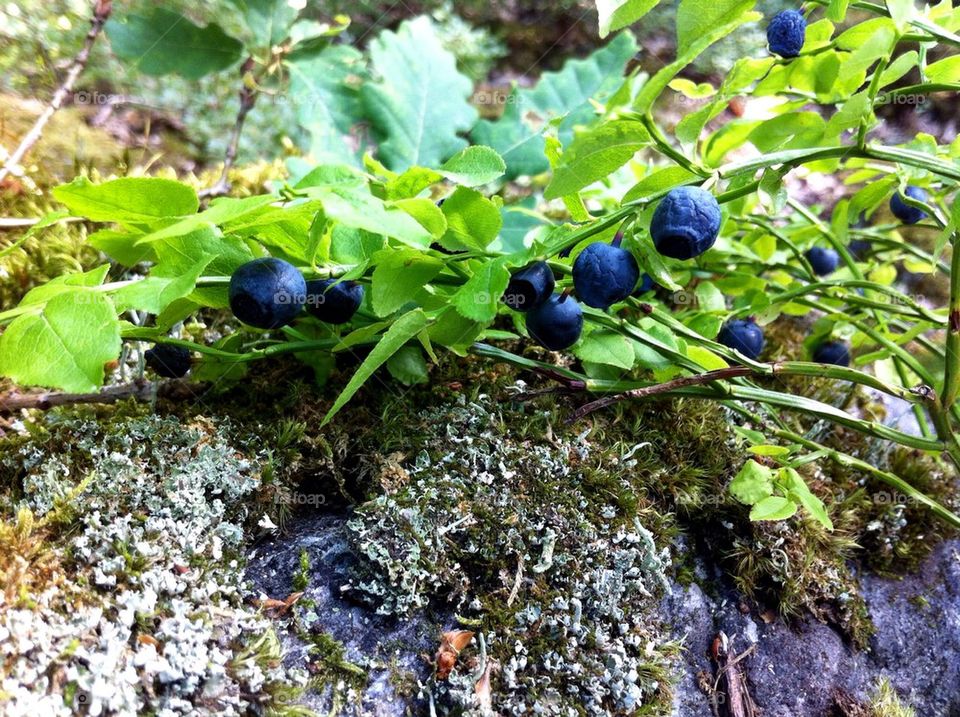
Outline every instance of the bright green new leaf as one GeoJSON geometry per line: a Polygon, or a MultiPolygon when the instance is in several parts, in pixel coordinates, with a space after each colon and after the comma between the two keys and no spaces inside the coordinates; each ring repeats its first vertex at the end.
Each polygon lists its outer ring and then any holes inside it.
{"type": "Polygon", "coordinates": [[[160,6],[154,6],[149,16],[116,12],[105,27],[113,52],[122,59],[130,62],[131,66],[149,75],[162,75],[174,73],[193,80],[227,68],[239,61],[242,55],[243,44],[228,35],[215,23],[200,28],[182,15],[160,6]]]}
{"type": "Polygon", "coordinates": [[[443,269],[443,261],[412,249],[391,249],[380,250],[373,258],[376,267],[372,275],[372,304],[374,312],[379,316],[386,316],[399,309],[414,298],[419,291],[443,269]]]}
{"type": "Polygon", "coordinates": [[[192,214],[198,210],[199,202],[196,192],[185,184],[167,179],[143,177],[127,177],[94,184],[84,177],[78,177],[70,183],[57,186],[52,191],[54,198],[69,208],[71,213],[96,221],[126,224],[152,223],[159,219],[192,214]]]}
{"type": "Polygon", "coordinates": [[[960,83],[960,55],[954,55],[932,63],[926,69],[927,77],[930,82],[943,83],[960,83]]]}
{"type": "Polygon", "coordinates": [[[468,187],[480,186],[491,182],[502,176],[506,170],[506,165],[502,157],[491,147],[476,145],[467,148],[447,160],[439,169],[438,173],[453,182],[468,187]]]}
{"type": "Polygon", "coordinates": [[[430,325],[431,321],[421,310],[417,309],[403,315],[392,324],[363,362],[357,369],[324,418],[321,426],[327,425],[334,416],[356,393],[375,371],[421,331],[430,325]]]}
{"type": "Polygon", "coordinates": [[[805,481],[795,469],[787,467],[780,470],[780,478],[792,498],[801,505],[819,522],[829,530],[833,530],[833,524],[821,499],[811,492],[805,481]]]}
{"type": "Polygon", "coordinates": [[[453,194],[447,197],[441,209],[446,217],[448,228],[440,243],[448,250],[484,250],[497,235],[502,225],[502,219],[499,208],[491,201],[475,190],[464,187],[458,187],[453,194]]]}
{"type": "Polygon", "coordinates": [[[773,487],[772,473],[771,469],[751,459],[747,461],[732,481],[729,487],[730,493],[739,501],[748,505],[753,505],[772,495],[773,487]]]}
{"type": "Polygon", "coordinates": [[[105,363],[117,359],[121,346],[120,327],[116,311],[109,298],[99,292],[79,289],[54,295],[38,313],[25,314],[14,319],[0,337],[0,373],[22,386],[40,386],[76,392],[90,392],[103,384],[105,363]]]}
{"type": "Polygon", "coordinates": [[[658,4],[660,0],[596,0],[599,22],[599,33],[601,38],[608,36],[610,32],[627,27],[640,19],[658,4]]]}
{"type": "Polygon", "coordinates": [[[632,342],[623,336],[612,331],[600,330],[589,332],[573,349],[576,356],[584,361],[611,366],[626,370],[631,369],[636,361],[636,356],[632,342]]]}
{"type": "Polygon", "coordinates": [[[632,120],[614,120],[600,125],[596,128],[576,135],[574,140],[561,157],[561,164],[555,168],[553,179],[545,191],[544,196],[549,199],[572,194],[589,185],[605,178],[625,164],[641,149],[649,143],[651,137],[641,122],[632,120]]]}
{"type": "Polygon", "coordinates": [[[771,496],[761,500],[754,505],[750,512],[750,521],[778,520],[782,520],[790,517],[796,513],[797,505],[792,501],[786,498],[779,496],[771,496]]]}
{"type": "Polygon", "coordinates": [[[756,0],[681,0],[678,7],[676,20],[677,32],[677,55],[682,56],[698,44],[703,37],[719,28],[733,23],[753,8],[756,0]]]}
{"type": "Polygon", "coordinates": [[[378,157],[390,169],[399,171],[415,165],[435,167],[464,148],[467,143],[458,134],[468,131],[476,121],[477,111],[468,103],[473,90],[472,82],[457,70],[455,57],[442,46],[432,22],[428,17],[422,16],[401,24],[397,32],[384,31],[370,44],[370,55],[373,66],[381,78],[378,83],[365,83],[360,89],[361,99],[379,140],[378,157]]]}
{"type": "Polygon", "coordinates": [[[473,272],[473,276],[451,297],[450,302],[463,317],[479,322],[490,323],[496,316],[500,301],[510,280],[510,273],[506,268],[506,262],[504,258],[489,260],[473,272]]]}

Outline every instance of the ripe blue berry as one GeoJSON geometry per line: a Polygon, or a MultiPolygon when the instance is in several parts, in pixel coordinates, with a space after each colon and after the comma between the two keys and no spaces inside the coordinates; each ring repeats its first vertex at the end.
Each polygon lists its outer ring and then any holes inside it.
{"type": "Polygon", "coordinates": [[[847,249],[853,258],[859,261],[866,259],[871,248],[871,243],[867,240],[858,239],[850,242],[847,249]]]}
{"type": "Polygon", "coordinates": [[[715,243],[721,224],[721,214],[719,205],[713,195],[697,187],[682,186],[672,190],[661,200],[652,217],[650,231],[656,248],[662,255],[678,259],[690,259],[703,253],[715,243]]]}
{"type": "Polygon", "coordinates": [[[813,360],[816,362],[841,366],[849,366],[850,360],[849,345],[843,341],[826,341],[818,346],[813,352],[813,360]]]}
{"type": "Polygon", "coordinates": [[[813,270],[817,276],[825,276],[835,271],[839,263],[839,254],[834,250],[829,248],[813,247],[806,252],[805,255],[813,270]]]}
{"type": "Polygon", "coordinates": [[[275,329],[290,323],[301,311],[306,299],[306,281],[295,267],[285,261],[271,257],[249,261],[237,269],[231,277],[228,294],[230,307],[236,317],[245,324],[263,329],[275,329]]]}
{"type": "Polygon", "coordinates": [[[158,344],[145,352],[144,357],[146,364],[159,376],[167,378],[179,378],[185,376],[191,368],[191,358],[190,351],[184,347],[168,344],[158,344]]]}
{"type": "Polygon", "coordinates": [[[611,305],[628,297],[633,291],[639,279],[640,271],[637,263],[632,254],[618,246],[618,242],[611,244],[597,242],[587,246],[578,256],[573,265],[572,274],[577,297],[590,307],[606,309],[611,305]]]}
{"type": "MultiPolygon", "coordinates": [[[[927,217],[927,214],[922,210],[909,205],[905,203],[901,194],[897,191],[890,200],[890,208],[893,214],[904,223],[909,224],[915,224],[927,217]]],[[[923,202],[927,202],[927,194],[924,189],[911,185],[906,188],[905,193],[908,197],[923,202]]]]}
{"type": "Polygon", "coordinates": [[[555,285],[555,279],[552,271],[547,263],[543,261],[538,261],[530,264],[521,270],[513,274],[503,296],[504,303],[513,310],[525,312],[541,304],[549,298],[553,292],[555,285]]]}
{"type": "Polygon", "coordinates": [[[527,329],[531,337],[545,348],[556,351],[568,348],[577,342],[581,334],[583,326],[583,314],[579,303],[566,294],[553,294],[548,300],[528,312],[526,320],[527,329]]]}
{"type": "Polygon", "coordinates": [[[364,295],[364,289],[362,285],[352,281],[338,281],[333,279],[307,281],[306,286],[306,304],[308,313],[327,323],[334,324],[348,323],[361,305],[364,295]]]}
{"type": "Polygon", "coordinates": [[[801,13],[795,10],[787,10],[779,13],[771,20],[767,28],[767,38],[770,51],[785,58],[792,58],[798,56],[802,49],[805,39],[806,21],[801,13]]]}
{"type": "Polygon", "coordinates": [[[743,320],[734,319],[724,324],[717,337],[718,342],[730,348],[738,351],[751,359],[757,359],[761,353],[765,343],[763,331],[752,319],[743,320]]]}

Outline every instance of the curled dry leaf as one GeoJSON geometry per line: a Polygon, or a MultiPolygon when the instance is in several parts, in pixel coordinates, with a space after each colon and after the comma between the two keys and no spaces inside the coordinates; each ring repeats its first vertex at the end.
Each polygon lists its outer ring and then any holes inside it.
{"type": "Polygon", "coordinates": [[[446,632],[441,635],[441,643],[435,657],[436,671],[437,678],[443,680],[447,679],[454,668],[459,654],[472,640],[475,633],[467,630],[454,630],[446,632]]]}

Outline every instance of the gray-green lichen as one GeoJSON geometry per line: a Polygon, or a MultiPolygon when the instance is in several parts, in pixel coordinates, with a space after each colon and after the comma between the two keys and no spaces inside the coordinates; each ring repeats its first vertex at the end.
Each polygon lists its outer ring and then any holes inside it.
{"type": "Polygon", "coordinates": [[[4,714],[67,715],[76,713],[243,714],[272,702],[271,688],[305,683],[305,675],[283,669],[270,622],[241,600],[244,527],[254,508],[251,500],[259,484],[257,461],[243,455],[232,445],[225,428],[203,419],[186,426],[179,419],[147,416],[105,421],[82,418],[58,418],[54,413],[31,440],[5,446],[0,472],[6,486],[19,482],[22,488],[14,506],[20,530],[4,532],[4,548],[20,554],[5,557],[6,597],[0,616],[0,653],[3,662],[0,701],[4,714]],[[30,575],[30,561],[40,561],[40,551],[19,550],[28,543],[28,534],[35,536],[49,574],[48,584],[31,584],[28,590],[12,590],[11,579],[30,575]],[[17,560],[28,563],[28,570],[15,570],[17,560]]]}
{"type": "MultiPolygon", "coordinates": [[[[380,612],[403,617],[437,604],[480,624],[489,658],[500,664],[492,697],[493,711],[504,714],[597,715],[626,714],[664,702],[672,647],[661,639],[656,619],[656,596],[665,585],[669,556],[643,524],[637,508],[634,447],[624,445],[620,453],[597,450],[585,435],[549,435],[548,427],[539,439],[521,439],[505,424],[505,412],[511,421],[532,421],[547,426],[549,413],[522,415],[484,396],[431,410],[422,418],[427,432],[405,470],[406,480],[358,508],[349,525],[351,541],[361,560],[350,587],[380,612]]],[[[427,687],[440,709],[476,708],[472,680],[452,680],[427,687]]]]}

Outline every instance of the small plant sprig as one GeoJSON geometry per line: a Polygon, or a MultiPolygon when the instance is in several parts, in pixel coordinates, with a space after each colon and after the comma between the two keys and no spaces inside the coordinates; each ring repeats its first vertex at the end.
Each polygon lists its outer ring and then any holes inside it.
{"type": "MultiPolygon", "coordinates": [[[[723,402],[772,443],[755,443],[754,455],[730,488],[761,519],[782,519],[800,507],[829,528],[829,514],[795,470],[813,454],[865,472],[919,501],[956,527],[960,518],[897,476],[815,440],[796,416],[825,420],[874,438],[946,456],[960,467],[960,251],[955,250],[960,234],[960,148],[924,135],[897,147],[873,139],[878,106],[906,88],[920,96],[960,86],[958,15],[946,2],[922,11],[905,2],[850,4],[872,17],[836,33],[843,9],[814,3],[771,28],[771,56],[741,58],[718,88],[677,77],[709,44],[759,18],[748,1],[681,0],[677,16],[677,60],[650,77],[634,71],[603,92],[577,130],[564,134],[560,118],[539,134],[551,172],[533,178],[546,200],[561,200],[571,221],[557,224],[528,206],[504,206],[502,189],[516,158],[481,144],[447,151],[435,166],[388,166],[368,153],[363,168],[322,162],[267,196],[216,199],[200,212],[197,194],[185,184],[154,178],[121,178],[94,185],[82,177],[53,191],[73,216],[111,225],[89,239],[120,267],[149,266],[145,276],[107,280],[113,266],[59,278],[30,292],[17,307],[0,312],[0,373],[22,384],[89,392],[104,383],[104,365],[117,359],[124,343],[150,342],[199,354],[190,371],[197,380],[236,380],[257,360],[288,355],[307,363],[324,379],[336,354],[359,346],[370,349],[324,419],[329,422],[381,366],[403,383],[423,381],[439,349],[478,355],[550,376],[571,388],[605,396],[580,408],[575,419],[616,402],[655,396],[688,396],[723,402]],[[817,377],[881,392],[911,404],[922,432],[917,436],[819,400],[758,384],[758,378],[817,377]],[[855,191],[835,206],[829,219],[789,196],[786,175],[797,169],[839,174],[855,191]],[[794,360],[764,361],[764,329],[784,316],[815,317],[803,350],[794,360]],[[895,261],[915,271],[944,272],[951,278],[948,306],[933,308],[897,287],[895,261]],[[246,327],[208,346],[188,322],[200,309],[229,309],[246,327]],[[669,90],[703,103],[669,132],[653,121],[653,107],[669,90]],[[737,96],[779,97],[770,118],[713,122],[737,96]],[[525,335],[549,350],[571,352],[578,361],[572,369],[503,348],[525,335]],[[156,317],[148,327],[120,319],[130,309],[156,317]],[[916,65],[923,82],[895,86],[916,65]],[[879,225],[885,203],[898,221],[879,225]],[[615,190],[627,176],[634,184],[623,196],[615,190]],[[929,63],[936,47],[953,54],[929,63]]],[[[605,19],[608,30],[636,17],[627,11],[605,19]]]]}

